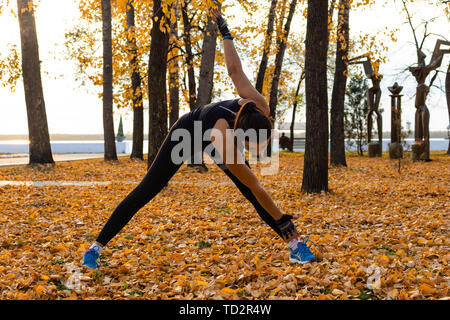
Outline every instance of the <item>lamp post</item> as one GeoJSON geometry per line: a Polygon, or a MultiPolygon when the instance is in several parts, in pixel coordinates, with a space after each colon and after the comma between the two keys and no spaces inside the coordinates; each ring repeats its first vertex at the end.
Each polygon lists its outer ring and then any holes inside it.
{"type": "Polygon", "coordinates": [[[403,149],[401,143],[401,97],[400,93],[404,87],[400,86],[395,82],[393,86],[388,88],[391,93],[391,142],[389,145],[389,155],[391,159],[397,159],[402,158],[403,154],[403,149]]]}

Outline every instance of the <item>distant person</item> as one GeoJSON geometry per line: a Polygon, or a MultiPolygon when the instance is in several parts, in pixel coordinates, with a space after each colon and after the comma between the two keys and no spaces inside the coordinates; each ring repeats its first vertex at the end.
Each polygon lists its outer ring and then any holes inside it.
{"type": "MultiPolygon", "coordinates": [[[[156,157],[142,181],[115,209],[101,231],[96,240],[85,253],[83,264],[95,270],[99,265],[99,259],[101,250],[113,237],[117,235],[138,211],[158,194],[182,165],[182,163],[174,163],[172,153],[179,140],[174,139],[174,132],[188,131],[195,139],[194,130],[195,121],[202,123],[201,132],[202,138],[208,129],[214,128],[221,134],[211,135],[211,140],[201,144],[203,152],[207,146],[212,145],[223,160],[219,166],[234,183],[244,196],[251,202],[262,219],[282,238],[286,241],[290,250],[289,260],[294,263],[305,263],[316,260],[306,244],[309,240],[299,241],[299,235],[292,221],[293,216],[282,213],[270,196],[264,189],[251,169],[243,154],[243,148],[261,153],[257,151],[266,148],[273,127],[269,118],[269,107],[265,99],[252,85],[243,71],[240,59],[234,46],[233,39],[223,18],[218,14],[217,10],[212,10],[213,19],[217,24],[222,35],[226,66],[240,98],[213,103],[198,108],[184,115],[173,125],[158,152],[156,157]],[[266,130],[270,133],[264,138],[268,139],[261,142],[259,138],[255,141],[250,140],[240,137],[235,133],[237,129],[247,130],[255,129],[257,133],[266,130]],[[226,161],[228,152],[232,155],[237,155],[241,160],[226,161]]],[[[183,154],[184,161],[192,158],[192,154],[183,154]]],[[[244,225],[241,234],[245,235],[244,225]]]]}
{"type": "Polygon", "coordinates": [[[291,139],[286,136],[284,132],[283,132],[280,138],[279,137],[279,142],[280,148],[284,150],[285,149],[290,149],[291,141],[291,139]]]}

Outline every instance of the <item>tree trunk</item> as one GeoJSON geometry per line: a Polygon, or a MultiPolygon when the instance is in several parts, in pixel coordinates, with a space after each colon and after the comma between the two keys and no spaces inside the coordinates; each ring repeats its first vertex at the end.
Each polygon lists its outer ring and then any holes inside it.
{"type": "Polygon", "coordinates": [[[287,20],[285,24],[283,34],[278,42],[278,51],[276,55],[275,62],[275,67],[272,79],[269,104],[270,110],[270,116],[275,120],[276,113],[276,109],[278,98],[278,93],[279,81],[281,73],[284,55],[286,48],[287,40],[289,35],[290,27],[291,22],[295,11],[297,0],[292,0],[287,20]]]}
{"type": "MultiPolygon", "coordinates": [[[[289,11],[287,19],[285,24],[284,29],[278,41],[277,40],[278,50],[275,60],[275,67],[274,72],[272,76],[272,80],[269,99],[270,116],[273,122],[275,121],[276,117],[276,108],[278,100],[278,95],[279,81],[281,73],[284,55],[286,48],[287,41],[289,34],[291,22],[295,11],[297,0],[292,0],[289,11]]],[[[272,148],[271,142],[268,143],[267,150],[268,156],[271,156],[272,148]]]]}
{"type": "MultiPolygon", "coordinates": [[[[206,24],[202,48],[202,56],[200,69],[199,84],[197,98],[197,106],[203,106],[210,103],[212,99],[213,84],[214,76],[214,66],[216,51],[217,29],[216,25],[209,16],[206,24]]],[[[218,11],[221,8],[220,3],[218,5],[218,11]]]]}
{"type": "Polygon", "coordinates": [[[269,12],[268,23],[267,28],[264,45],[263,53],[262,57],[258,71],[255,88],[258,92],[262,93],[263,85],[266,71],[268,62],[268,56],[270,52],[270,49],[272,41],[272,36],[274,28],[274,22],[276,14],[276,8],[278,0],[271,0],[271,6],[269,12]]]}
{"type": "Polygon", "coordinates": [[[306,43],[305,65],[306,79],[305,77],[306,99],[306,138],[302,190],[306,192],[313,192],[328,191],[328,112],[327,89],[327,59],[328,37],[328,15],[327,0],[309,0],[308,3],[306,43]]]}
{"type": "Polygon", "coordinates": [[[293,107],[292,116],[290,128],[290,144],[289,151],[293,152],[294,138],[294,131],[295,117],[297,109],[299,92],[301,84],[304,79],[305,74],[303,70],[299,79],[294,98],[294,102],[293,107]]]}
{"type": "MultiPolygon", "coordinates": [[[[178,53],[178,49],[172,46],[171,59],[172,59],[169,64],[169,110],[170,108],[169,117],[169,127],[172,127],[179,117],[179,85],[180,87],[179,78],[179,62],[177,57],[178,53]]],[[[177,24],[178,16],[178,9],[176,6],[175,11],[175,22],[170,24],[170,40],[172,44],[175,43],[178,38],[178,22],[177,24]]]]}
{"type": "Polygon", "coordinates": [[[278,8],[279,12],[278,14],[278,18],[276,22],[276,39],[278,43],[280,37],[282,36],[283,28],[283,24],[287,7],[288,0],[282,0],[281,3],[280,7],[278,8]]]}
{"type": "Polygon", "coordinates": [[[185,0],[182,8],[183,26],[183,37],[185,46],[186,54],[186,61],[188,77],[189,105],[191,111],[197,107],[196,98],[196,88],[195,75],[193,63],[193,56],[191,39],[190,34],[192,26],[188,16],[188,4],[185,0]]]}
{"type": "MultiPolygon", "coordinates": [[[[203,106],[209,104],[212,99],[214,72],[214,66],[216,51],[217,31],[217,27],[210,17],[208,16],[203,39],[202,50],[202,56],[199,75],[199,84],[195,107],[203,106]]],[[[197,168],[199,172],[205,172],[209,170],[202,159],[202,164],[194,164],[194,158],[192,158],[191,163],[187,166],[197,168]]],[[[219,12],[221,8],[220,2],[217,2],[219,12]]],[[[195,83],[193,87],[195,88],[195,83]]]]}
{"type": "Polygon", "coordinates": [[[49,163],[54,163],[52,154],[48,126],[45,107],[41,77],[39,52],[33,5],[32,1],[28,0],[17,0],[21,42],[23,78],[27,113],[29,136],[29,165],[49,163]]]}
{"type": "Polygon", "coordinates": [[[127,38],[130,55],[130,67],[132,71],[131,80],[132,89],[133,125],[133,134],[132,151],[130,157],[132,159],[134,158],[143,160],[143,101],[141,83],[141,79],[139,71],[138,56],[135,31],[135,12],[133,2],[129,0],[127,4],[126,18],[127,22],[127,38]]]}
{"type": "Polygon", "coordinates": [[[345,94],[347,78],[347,68],[349,37],[349,0],[340,0],[339,7],[337,34],[336,63],[335,74],[332,94],[330,124],[330,164],[338,166],[347,166],[346,162],[345,147],[344,118],[344,110],[345,94]]]}
{"type": "Polygon", "coordinates": [[[103,36],[103,115],[104,137],[104,160],[108,161],[113,160],[117,160],[113,116],[113,69],[112,46],[112,35],[111,12],[111,0],[101,0],[102,8],[102,16],[103,26],[102,30],[103,36]]]}
{"type": "Polygon", "coordinates": [[[179,118],[179,62],[175,59],[171,61],[169,80],[169,110],[170,108],[169,117],[169,127],[172,127],[179,118]]]}
{"type": "Polygon", "coordinates": [[[333,15],[335,7],[335,4],[336,0],[331,0],[328,12],[328,26],[329,26],[328,30],[330,33],[331,29],[330,31],[332,25],[333,19],[333,15]]]}
{"type": "Polygon", "coordinates": [[[168,46],[169,38],[167,33],[162,31],[160,27],[160,22],[164,19],[162,26],[166,26],[168,22],[161,8],[161,0],[154,0],[153,13],[153,24],[151,32],[151,41],[149,62],[148,83],[148,89],[150,105],[149,111],[148,166],[149,168],[156,156],[158,151],[168,132],[168,126],[167,121],[168,117],[167,108],[166,81],[168,46]]]}
{"type": "MultiPolygon", "coordinates": [[[[450,62],[447,70],[445,83],[446,97],[448,110],[449,118],[449,126],[450,124],[450,62]]],[[[449,138],[449,144],[447,154],[449,154],[450,156],[450,136],[449,138]]]]}

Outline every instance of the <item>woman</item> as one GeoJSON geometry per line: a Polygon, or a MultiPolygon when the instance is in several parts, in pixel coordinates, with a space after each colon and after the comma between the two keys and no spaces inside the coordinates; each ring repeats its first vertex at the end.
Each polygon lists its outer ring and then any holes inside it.
{"type": "MultiPolygon", "coordinates": [[[[267,144],[267,140],[260,143],[260,140],[244,139],[240,142],[236,133],[239,129],[246,131],[250,129],[271,131],[272,127],[269,117],[269,107],[263,96],[253,87],[243,71],[241,62],[234,46],[232,37],[225,21],[214,9],[212,15],[222,36],[227,70],[241,98],[214,103],[197,109],[182,116],[171,128],[156,157],[142,181],[117,207],[101,231],[95,243],[85,252],[83,264],[95,269],[99,266],[98,260],[102,249],[130,220],[136,212],[157,195],[164,187],[183,163],[174,161],[173,156],[174,147],[178,144],[175,137],[179,129],[189,132],[192,136],[194,132],[195,122],[201,122],[202,138],[209,129],[214,129],[206,141],[202,141],[200,153],[209,145],[213,145],[214,152],[219,153],[219,159],[226,159],[225,163],[221,162],[219,166],[234,183],[244,196],[251,202],[262,219],[281,237],[287,242],[290,249],[290,261],[297,263],[304,263],[316,260],[306,244],[307,241],[300,242],[298,233],[292,221],[293,216],[282,213],[261,185],[251,170],[246,160],[238,161],[237,155],[243,160],[243,145],[247,150],[254,149],[261,149],[267,144]],[[228,161],[231,153],[233,160],[228,161]]],[[[193,153],[183,152],[182,160],[190,160],[193,153]]]]}

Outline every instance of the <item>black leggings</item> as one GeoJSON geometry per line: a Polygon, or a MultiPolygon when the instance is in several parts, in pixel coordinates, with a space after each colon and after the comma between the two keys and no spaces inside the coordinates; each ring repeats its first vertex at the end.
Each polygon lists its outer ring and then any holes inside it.
{"type": "MultiPolygon", "coordinates": [[[[96,241],[105,246],[131,219],[142,207],[150,201],[166,186],[168,182],[181,166],[172,162],[171,156],[172,148],[180,142],[170,140],[174,129],[180,128],[184,128],[189,130],[193,128],[193,121],[190,114],[185,114],[174,124],[159,150],[155,159],[143,179],[135,189],[123,200],[119,204],[115,209],[99,234],[96,241]]],[[[273,218],[259,203],[249,188],[241,182],[227,169],[225,165],[218,165],[224,172],[234,183],[243,195],[251,202],[262,219],[281,237],[281,233],[273,218]]],[[[182,155],[185,160],[189,159],[192,155],[182,155]]],[[[245,164],[249,165],[247,160],[245,164]]]]}

